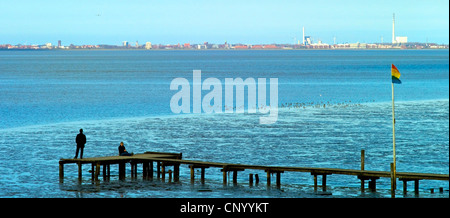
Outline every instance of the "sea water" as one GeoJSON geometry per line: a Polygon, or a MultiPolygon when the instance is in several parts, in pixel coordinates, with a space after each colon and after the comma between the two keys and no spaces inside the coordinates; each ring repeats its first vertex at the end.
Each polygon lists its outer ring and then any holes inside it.
{"type": "MultiPolygon", "coordinates": [[[[90,166],[83,166],[83,183],[78,185],[76,165],[65,165],[65,183],[59,184],[58,164],[59,158],[73,158],[76,149],[75,136],[82,127],[88,139],[83,157],[116,155],[119,144],[122,140],[129,151],[140,154],[146,151],[183,152],[183,159],[261,165],[360,169],[360,151],[365,150],[365,169],[387,171],[392,160],[392,118],[390,66],[393,62],[400,71],[403,84],[395,85],[397,168],[398,172],[409,172],[449,174],[449,63],[448,50],[377,50],[335,51],[329,50],[255,51],[82,51],[0,51],[0,197],[345,197],[390,197],[390,179],[382,178],[377,181],[377,193],[360,192],[360,182],[355,176],[333,175],[327,177],[328,195],[313,192],[313,178],[309,173],[286,172],[281,175],[281,189],[267,189],[264,182],[265,172],[248,170],[239,173],[237,185],[222,186],[222,174],[218,168],[206,168],[206,183],[190,185],[189,167],[181,165],[181,183],[168,184],[158,180],[145,181],[140,178],[133,181],[128,177],[124,182],[118,180],[116,166],[111,167],[112,178],[110,182],[91,183],[89,174],[90,166]],[[259,124],[260,114],[239,113],[187,114],[173,114],[170,109],[170,99],[177,91],[170,91],[170,83],[174,78],[181,77],[192,81],[192,70],[202,70],[202,78],[215,77],[223,82],[225,78],[278,78],[278,121],[270,125],[259,124]],[[259,174],[262,184],[248,187],[248,173],[259,174]]],[[[448,197],[448,181],[420,181],[420,197],[448,197]],[[430,193],[430,189],[444,187],[444,193],[430,193]]],[[[405,197],[414,197],[412,183],[405,197]]],[[[403,194],[400,187],[397,193],[403,194]]]]}

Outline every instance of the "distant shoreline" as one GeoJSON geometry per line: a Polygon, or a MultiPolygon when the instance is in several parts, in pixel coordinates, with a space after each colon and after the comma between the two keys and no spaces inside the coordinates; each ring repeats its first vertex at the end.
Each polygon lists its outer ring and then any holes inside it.
{"type": "Polygon", "coordinates": [[[404,49],[398,48],[372,48],[362,49],[340,48],[334,48],[314,49],[316,48],[310,49],[280,49],[282,48],[276,49],[116,49],[118,48],[112,49],[99,48],[97,49],[85,49],[79,48],[81,49],[0,49],[0,51],[143,51],[147,52],[158,51],[368,51],[366,50],[375,51],[381,51],[404,50],[425,50],[429,51],[442,50],[449,50],[449,48],[425,48],[421,49],[411,48],[404,49]]]}

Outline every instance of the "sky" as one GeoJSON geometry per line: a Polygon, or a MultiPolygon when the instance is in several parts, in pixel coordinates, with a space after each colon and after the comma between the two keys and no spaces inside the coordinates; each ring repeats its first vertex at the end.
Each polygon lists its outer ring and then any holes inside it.
{"type": "Polygon", "coordinates": [[[206,42],[213,43],[238,43],[249,44],[294,43],[302,39],[302,27],[305,27],[305,32],[316,42],[320,40],[325,43],[351,43],[357,42],[368,43],[390,42],[392,37],[392,14],[396,15],[396,36],[407,36],[409,42],[432,42],[442,44],[449,44],[449,0],[374,0],[370,1],[362,0],[237,0],[82,0],[69,0],[65,1],[55,0],[0,0],[0,44],[43,44],[49,42],[55,44],[61,39],[63,45],[100,44],[120,45],[124,41],[155,44],[200,43],[206,42]]]}

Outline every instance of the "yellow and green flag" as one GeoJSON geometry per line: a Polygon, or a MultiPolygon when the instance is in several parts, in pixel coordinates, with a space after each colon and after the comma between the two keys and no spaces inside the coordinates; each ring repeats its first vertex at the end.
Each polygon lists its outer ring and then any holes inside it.
{"type": "Polygon", "coordinates": [[[401,75],[399,71],[393,63],[391,69],[392,79],[392,83],[400,84],[402,83],[400,79],[400,75],[401,75]]]}

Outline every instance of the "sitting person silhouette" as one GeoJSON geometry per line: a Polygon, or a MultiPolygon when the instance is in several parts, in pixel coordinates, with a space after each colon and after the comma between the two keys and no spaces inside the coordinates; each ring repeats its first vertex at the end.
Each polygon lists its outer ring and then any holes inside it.
{"type": "Polygon", "coordinates": [[[120,146],[118,148],[119,152],[119,156],[131,156],[134,154],[132,153],[128,153],[125,147],[123,142],[120,142],[120,146]]]}

